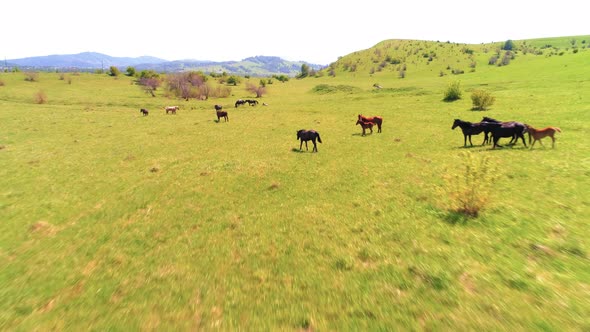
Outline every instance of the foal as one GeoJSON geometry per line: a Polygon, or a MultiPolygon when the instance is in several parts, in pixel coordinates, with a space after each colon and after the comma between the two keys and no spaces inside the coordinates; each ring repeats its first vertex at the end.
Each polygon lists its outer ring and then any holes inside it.
{"type": "Polygon", "coordinates": [[[366,130],[367,128],[370,129],[371,134],[373,133],[373,129],[372,129],[375,124],[372,122],[364,122],[359,119],[358,121],[357,119],[356,125],[360,124],[362,128],[363,131],[362,136],[365,136],[366,134],[366,130]]]}
{"type": "Polygon", "coordinates": [[[554,148],[555,141],[555,137],[554,136],[556,132],[560,132],[561,134],[561,129],[557,127],[548,127],[541,129],[537,129],[529,125],[526,125],[527,128],[530,135],[532,136],[533,140],[532,145],[531,143],[530,149],[532,149],[534,144],[538,140],[541,145],[543,146],[541,139],[547,137],[547,136],[551,137],[552,141],[552,148],[554,148]]]}

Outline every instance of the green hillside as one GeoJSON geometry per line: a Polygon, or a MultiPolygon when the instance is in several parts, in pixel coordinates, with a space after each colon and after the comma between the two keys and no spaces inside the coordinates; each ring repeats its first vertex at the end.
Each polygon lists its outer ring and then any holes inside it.
{"type": "MultiPolygon", "coordinates": [[[[153,98],[138,87],[132,78],[92,74],[41,73],[31,83],[22,72],[0,74],[0,331],[51,330],[230,330],[345,331],[404,330],[582,331],[590,329],[590,283],[588,225],[590,210],[590,49],[590,36],[515,41],[509,63],[489,65],[490,56],[504,57],[503,43],[474,45],[393,39],[340,58],[331,67],[302,79],[268,83],[258,106],[233,107],[237,98],[255,99],[246,84],[259,84],[260,78],[243,79],[228,98],[177,100],[162,86],[153,98]],[[480,145],[483,136],[473,136],[474,147],[464,147],[460,129],[451,130],[454,118],[478,122],[484,115],[503,120],[518,120],[537,127],[560,127],[554,150],[548,138],[531,150],[518,143],[512,146],[503,137],[501,149],[480,145]],[[296,130],[313,128],[322,135],[317,153],[299,149],[296,130]],[[357,114],[383,116],[383,132],[362,136],[357,114]],[[496,100],[486,111],[472,111],[471,93],[476,89],[488,91],[496,100]],[[447,86],[459,81],[462,98],[453,102],[442,101],[447,86]],[[229,113],[229,122],[217,122],[214,107],[218,103],[229,113]],[[460,202],[478,208],[476,218],[461,212],[460,202]],[[165,115],[164,106],[179,105],[178,115],[165,115]],[[140,115],[140,107],[150,110],[148,116],[140,115]]],[[[210,78],[213,89],[221,83],[210,78]]]]}

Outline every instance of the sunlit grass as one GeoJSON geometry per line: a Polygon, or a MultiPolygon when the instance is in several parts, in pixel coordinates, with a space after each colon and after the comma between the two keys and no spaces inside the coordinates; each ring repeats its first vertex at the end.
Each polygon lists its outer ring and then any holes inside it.
{"type": "MultiPolygon", "coordinates": [[[[589,194],[589,68],[585,52],[552,57],[521,55],[506,67],[484,66],[484,55],[473,73],[438,77],[439,69],[408,66],[406,78],[400,79],[395,72],[337,72],[336,77],[310,78],[269,85],[264,106],[233,108],[235,98],[249,95],[241,86],[233,88],[233,98],[189,102],[145,95],[130,79],[87,74],[72,77],[71,85],[54,73],[39,74],[39,82],[25,82],[23,73],[0,74],[0,177],[0,328],[7,330],[153,329],[358,330],[397,329],[574,330],[588,328],[590,313],[587,225],[589,194]],[[553,125],[561,128],[555,148],[524,149],[521,144],[496,150],[478,145],[465,149],[461,132],[450,130],[454,117],[476,122],[484,115],[507,120],[520,120],[539,127],[553,125]],[[476,219],[451,210],[440,193],[450,192],[444,175],[463,166],[460,161],[466,150],[475,158],[488,158],[499,171],[493,179],[480,179],[489,185],[489,198],[476,219]],[[313,128],[323,136],[318,153],[300,152],[295,130],[313,128]],[[488,111],[473,112],[469,92],[477,87],[491,92],[497,100],[488,111]],[[383,132],[362,137],[357,114],[384,116],[383,132]],[[445,87],[460,79],[464,98],[451,103],[442,102],[445,87]],[[217,123],[213,104],[223,104],[231,121],[217,123]],[[165,115],[164,105],[180,104],[178,115],[165,115]],[[42,88],[48,102],[36,105],[33,95],[42,88]],[[144,118],[138,109],[148,108],[151,114],[144,118]]],[[[452,49],[435,46],[440,59],[452,49]]]]}

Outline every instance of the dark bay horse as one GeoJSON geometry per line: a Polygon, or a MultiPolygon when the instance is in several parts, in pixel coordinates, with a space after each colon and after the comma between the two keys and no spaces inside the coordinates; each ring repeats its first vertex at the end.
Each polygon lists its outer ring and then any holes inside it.
{"type": "Polygon", "coordinates": [[[254,106],[258,105],[259,102],[256,100],[255,100],[248,99],[244,101],[250,105],[250,106],[254,106]]]}
{"type": "Polygon", "coordinates": [[[320,134],[314,130],[306,130],[302,129],[297,131],[297,140],[301,140],[300,145],[300,150],[302,149],[302,145],[304,141],[306,145],[306,150],[308,150],[308,148],[307,141],[311,140],[313,142],[314,146],[315,147],[311,150],[317,152],[319,151],[317,149],[316,138],[319,143],[323,143],[320,137],[320,134]]]}
{"type": "MultiPolygon", "coordinates": [[[[515,124],[521,125],[522,126],[526,126],[523,123],[514,121],[503,121],[497,120],[493,118],[487,117],[483,117],[481,122],[499,123],[505,126],[511,126],[515,124]]],[[[515,143],[517,141],[518,137],[516,134],[511,140],[509,144],[515,143]]],[[[529,145],[531,142],[531,137],[529,133],[529,145]]]]}
{"type": "Polygon", "coordinates": [[[239,107],[238,106],[246,104],[246,101],[241,99],[238,99],[235,103],[235,108],[239,107]]]}
{"type": "Polygon", "coordinates": [[[452,126],[453,131],[456,127],[460,127],[464,136],[464,146],[466,146],[467,137],[469,140],[472,147],[473,145],[471,139],[471,135],[478,135],[484,132],[485,134],[484,140],[482,144],[483,146],[489,140],[488,133],[490,129],[486,129],[481,123],[473,123],[465,121],[459,119],[455,119],[452,126]]]}
{"type": "Polygon", "coordinates": [[[524,133],[528,131],[524,124],[516,122],[510,124],[487,122],[481,122],[480,125],[486,128],[491,133],[493,140],[493,148],[494,150],[497,146],[500,147],[502,146],[498,144],[499,139],[503,137],[508,137],[512,138],[516,137],[516,140],[521,139],[525,147],[527,147],[524,137],[524,133]]]}
{"type": "Polygon", "coordinates": [[[366,134],[366,130],[367,128],[370,129],[371,134],[373,133],[373,129],[372,129],[375,124],[372,122],[364,122],[360,120],[357,120],[356,125],[358,125],[360,124],[362,128],[362,136],[365,136],[366,134]]]}
{"type": "Polygon", "coordinates": [[[142,109],[144,108],[140,109],[140,112],[144,115],[142,116],[147,116],[149,113],[150,112],[146,109],[142,109]]]}
{"type": "Polygon", "coordinates": [[[228,120],[229,122],[228,116],[228,112],[219,110],[217,112],[216,110],[217,119],[218,117],[218,122],[220,122],[220,118],[224,118],[226,123],[228,120]]]}
{"type": "Polygon", "coordinates": [[[358,120],[364,122],[371,122],[377,125],[378,129],[378,133],[381,133],[382,130],[381,130],[383,119],[383,118],[379,116],[369,117],[365,117],[361,114],[358,115],[358,120]]]}
{"type": "Polygon", "coordinates": [[[215,105],[214,106],[215,110],[217,111],[221,111],[223,107],[221,106],[223,105],[219,105],[217,104],[215,105]]]}

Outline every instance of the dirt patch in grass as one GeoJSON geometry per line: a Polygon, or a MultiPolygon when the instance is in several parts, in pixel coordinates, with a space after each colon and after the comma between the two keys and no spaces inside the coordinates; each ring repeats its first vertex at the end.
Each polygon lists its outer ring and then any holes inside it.
{"type": "Polygon", "coordinates": [[[56,235],[57,231],[56,227],[48,222],[44,221],[39,221],[35,223],[29,228],[30,233],[37,234],[48,236],[56,235]]]}

